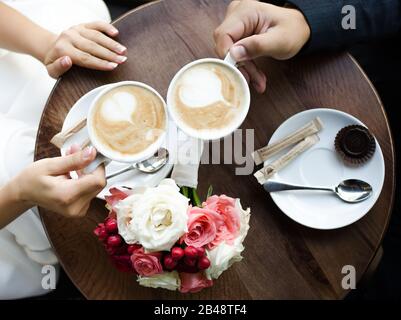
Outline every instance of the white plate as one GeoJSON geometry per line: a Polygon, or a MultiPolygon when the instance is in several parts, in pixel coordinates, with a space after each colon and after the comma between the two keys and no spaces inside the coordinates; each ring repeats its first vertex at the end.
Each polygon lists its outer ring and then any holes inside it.
{"type": "MultiPolygon", "coordinates": [[[[314,186],[334,186],[343,180],[353,178],[368,182],[373,188],[373,195],[363,202],[352,204],[345,203],[335,195],[327,192],[299,191],[284,191],[270,194],[273,200],[285,214],[300,224],[317,229],[331,229],[340,228],[353,223],[363,217],[373,207],[379,196],[384,182],[385,166],[382,151],[376,140],[376,150],[372,158],[366,164],[356,167],[346,165],[337,154],[334,147],[334,140],[338,131],[345,126],[353,124],[363,125],[363,123],[349,114],[331,109],[312,109],[297,114],[285,121],[274,133],[269,143],[272,143],[283,137],[317,117],[321,119],[324,125],[323,130],[319,133],[320,141],[275,175],[271,180],[295,184],[314,186]]],[[[268,160],[265,164],[270,162],[274,159],[268,160]]]]}
{"type": "MultiPolygon", "coordinates": [[[[176,151],[178,147],[177,144],[181,144],[187,140],[186,136],[182,136],[181,131],[179,137],[177,139],[177,129],[175,125],[172,121],[169,121],[169,127],[167,137],[167,139],[162,146],[168,149],[170,157],[169,162],[160,170],[153,174],[148,174],[142,173],[137,170],[133,170],[108,180],[108,184],[97,197],[104,200],[104,196],[108,194],[108,190],[113,187],[120,187],[125,186],[130,188],[140,186],[155,186],[170,173],[175,159],[176,151]]],[[[71,127],[82,119],[86,118],[91,102],[101,90],[109,85],[105,85],[97,88],[89,92],[80,98],[74,105],[69,112],[64,122],[62,131],[71,127]]],[[[85,127],[66,141],[60,153],[64,155],[69,146],[75,143],[81,144],[88,139],[87,127],[85,127]]],[[[128,164],[113,161],[106,166],[106,174],[112,173],[128,166],[128,164]]]]}

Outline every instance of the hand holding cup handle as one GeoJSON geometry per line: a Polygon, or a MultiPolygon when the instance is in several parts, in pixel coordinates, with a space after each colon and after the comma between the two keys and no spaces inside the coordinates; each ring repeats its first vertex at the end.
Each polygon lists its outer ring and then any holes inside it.
{"type": "Polygon", "coordinates": [[[103,164],[106,166],[112,161],[99,153],[97,153],[97,155],[95,159],[85,168],[83,169],[83,173],[86,174],[90,174],[94,172],[99,166],[103,164]]]}
{"type": "Polygon", "coordinates": [[[223,61],[232,66],[237,67],[237,63],[234,59],[230,53],[231,52],[228,52],[223,61]]]}

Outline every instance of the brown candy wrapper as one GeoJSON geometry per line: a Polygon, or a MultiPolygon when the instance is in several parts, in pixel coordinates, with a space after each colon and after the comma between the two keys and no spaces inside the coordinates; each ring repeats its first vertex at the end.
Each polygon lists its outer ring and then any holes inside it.
{"type": "Polygon", "coordinates": [[[336,150],[341,157],[346,163],[354,165],[362,165],[372,157],[376,149],[376,142],[374,137],[369,131],[366,127],[358,125],[350,125],[342,129],[337,133],[334,144],[336,150]]]}

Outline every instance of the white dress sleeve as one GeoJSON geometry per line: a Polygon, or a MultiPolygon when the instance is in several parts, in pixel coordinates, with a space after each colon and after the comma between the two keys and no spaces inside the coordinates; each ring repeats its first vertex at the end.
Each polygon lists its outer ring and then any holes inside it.
{"type": "MultiPolygon", "coordinates": [[[[55,81],[49,77],[43,65],[31,57],[10,52],[0,49],[0,186],[5,184],[20,171],[33,161],[33,155],[37,129],[44,106],[54,85],[55,81]]],[[[41,282],[44,275],[41,272],[44,265],[52,265],[57,263],[57,259],[49,243],[37,212],[34,208],[25,213],[0,231],[0,299],[13,299],[41,295],[49,292],[42,288],[41,282]]],[[[54,33],[58,33],[74,25],[97,20],[110,21],[110,16],[106,6],[102,0],[0,0],[13,7],[31,19],[54,33]]]]}

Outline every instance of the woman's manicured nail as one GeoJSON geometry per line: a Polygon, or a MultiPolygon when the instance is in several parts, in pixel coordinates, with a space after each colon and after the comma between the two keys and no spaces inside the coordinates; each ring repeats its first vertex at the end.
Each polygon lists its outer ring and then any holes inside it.
{"type": "Polygon", "coordinates": [[[62,67],[66,68],[70,66],[72,62],[71,61],[70,57],[66,56],[61,59],[61,63],[62,67]]]}
{"type": "Polygon", "coordinates": [[[92,155],[93,151],[94,150],[92,146],[88,146],[90,147],[86,147],[83,152],[83,159],[86,160],[90,159],[92,155]]]}
{"type": "Polygon", "coordinates": [[[113,35],[117,35],[119,32],[116,28],[112,27],[111,29],[110,27],[110,33],[113,35]]]}
{"type": "Polygon", "coordinates": [[[125,56],[118,56],[117,55],[116,60],[118,63],[122,63],[126,61],[127,59],[127,57],[125,56]]]}
{"type": "Polygon", "coordinates": [[[126,52],[127,48],[121,45],[118,45],[116,48],[117,52],[121,54],[125,52],[126,52]]]}
{"type": "Polygon", "coordinates": [[[245,47],[241,45],[236,45],[231,48],[230,52],[232,56],[235,61],[241,61],[245,59],[247,55],[247,52],[245,47]]]}
{"type": "Polygon", "coordinates": [[[109,69],[115,69],[118,65],[118,64],[114,62],[110,62],[106,65],[108,65],[109,69]]]}

